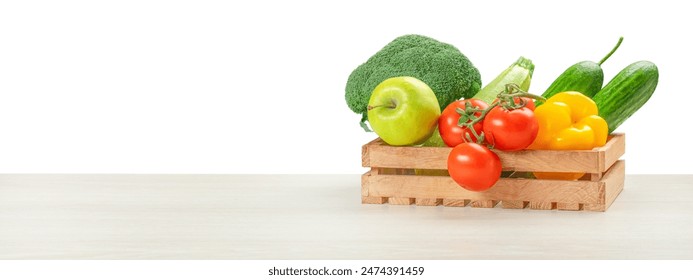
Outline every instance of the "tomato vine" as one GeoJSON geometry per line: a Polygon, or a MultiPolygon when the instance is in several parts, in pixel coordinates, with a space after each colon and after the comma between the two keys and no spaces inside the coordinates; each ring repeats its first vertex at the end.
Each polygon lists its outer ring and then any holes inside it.
{"type": "Polygon", "coordinates": [[[461,115],[458,122],[458,126],[465,128],[472,132],[471,136],[468,131],[464,134],[467,141],[472,143],[483,144],[485,139],[485,136],[483,130],[479,133],[474,129],[474,125],[482,121],[491,110],[499,106],[507,110],[513,110],[525,107],[527,104],[527,99],[524,98],[539,100],[543,102],[547,99],[540,96],[523,91],[517,84],[507,84],[504,90],[497,95],[497,99],[486,108],[482,109],[477,106],[473,106],[469,100],[465,101],[465,109],[456,108],[456,112],[461,115]],[[473,142],[472,136],[477,140],[473,142]],[[477,117],[476,115],[480,113],[477,117]]]}

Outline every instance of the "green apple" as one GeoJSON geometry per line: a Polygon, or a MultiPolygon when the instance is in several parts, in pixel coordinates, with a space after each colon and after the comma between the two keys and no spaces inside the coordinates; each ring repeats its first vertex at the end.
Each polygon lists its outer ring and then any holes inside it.
{"type": "Polygon", "coordinates": [[[437,125],[438,119],[441,113],[440,106],[434,93],[430,87],[420,80],[412,77],[394,77],[381,82],[373,91],[369,100],[368,109],[368,120],[373,130],[382,140],[388,144],[397,146],[414,145],[420,144],[428,139],[433,133],[437,125]]]}

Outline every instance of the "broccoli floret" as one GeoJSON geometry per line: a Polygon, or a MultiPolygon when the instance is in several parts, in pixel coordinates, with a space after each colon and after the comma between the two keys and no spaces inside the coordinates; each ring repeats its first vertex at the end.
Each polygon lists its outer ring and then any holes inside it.
{"type": "Polygon", "coordinates": [[[411,76],[423,81],[434,91],[442,110],[449,104],[462,98],[470,98],[481,89],[481,78],[478,69],[454,46],[425,36],[417,35],[405,35],[396,38],[358,67],[350,74],[346,86],[346,101],[350,109],[356,113],[363,115],[362,127],[367,115],[367,105],[373,90],[377,85],[388,78],[402,76],[411,76]]]}

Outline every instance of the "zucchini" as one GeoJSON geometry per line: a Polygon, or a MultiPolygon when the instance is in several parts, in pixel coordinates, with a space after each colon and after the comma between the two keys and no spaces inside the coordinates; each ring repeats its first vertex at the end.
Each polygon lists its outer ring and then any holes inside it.
{"type": "Polygon", "coordinates": [[[600,66],[618,49],[624,38],[620,37],[615,47],[601,60],[597,63],[590,61],[585,61],[579,62],[571,66],[562,73],[547,89],[542,95],[543,97],[547,99],[559,92],[570,91],[577,91],[589,97],[593,97],[597,92],[601,90],[603,84],[604,78],[603,70],[600,66]]]}
{"type": "Polygon", "coordinates": [[[599,111],[599,115],[607,122],[609,129],[609,133],[613,132],[619,126],[631,116],[647,102],[654,92],[658,83],[658,69],[656,65],[649,61],[639,61],[631,64],[622,70],[605,86],[593,97],[599,111]]]}
{"type": "Polygon", "coordinates": [[[506,89],[506,85],[512,83],[516,84],[524,91],[528,91],[530,84],[534,68],[534,65],[531,60],[523,57],[521,57],[502,72],[492,81],[481,89],[473,98],[479,99],[489,104],[491,104],[498,94],[502,92],[506,89]]]}

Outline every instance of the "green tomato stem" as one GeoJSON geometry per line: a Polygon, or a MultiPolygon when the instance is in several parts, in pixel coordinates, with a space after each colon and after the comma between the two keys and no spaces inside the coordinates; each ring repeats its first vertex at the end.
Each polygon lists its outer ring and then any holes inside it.
{"type": "MultiPolygon", "coordinates": [[[[468,129],[476,139],[476,144],[483,144],[484,136],[484,132],[478,133],[474,130],[474,125],[484,120],[484,119],[489,112],[496,107],[500,106],[508,110],[515,110],[526,106],[525,101],[521,99],[520,103],[516,104],[514,100],[517,97],[524,97],[545,102],[546,98],[522,91],[518,85],[514,84],[507,84],[504,91],[497,95],[498,99],[489,105],[489,107],[485,109],[481,109],[477,107],[472,107],[470,102],[465,103],[465,109],[463,112],[457,111],[461,114],[460,118],[465,118],[471,121],[463,122],[460,126],[468,129]],[[477,113],[481,113],[478,117],[474,115],[477,113]]],[[[465,135],[466,141],[473,142],[468,132],[465,135]]]]}

